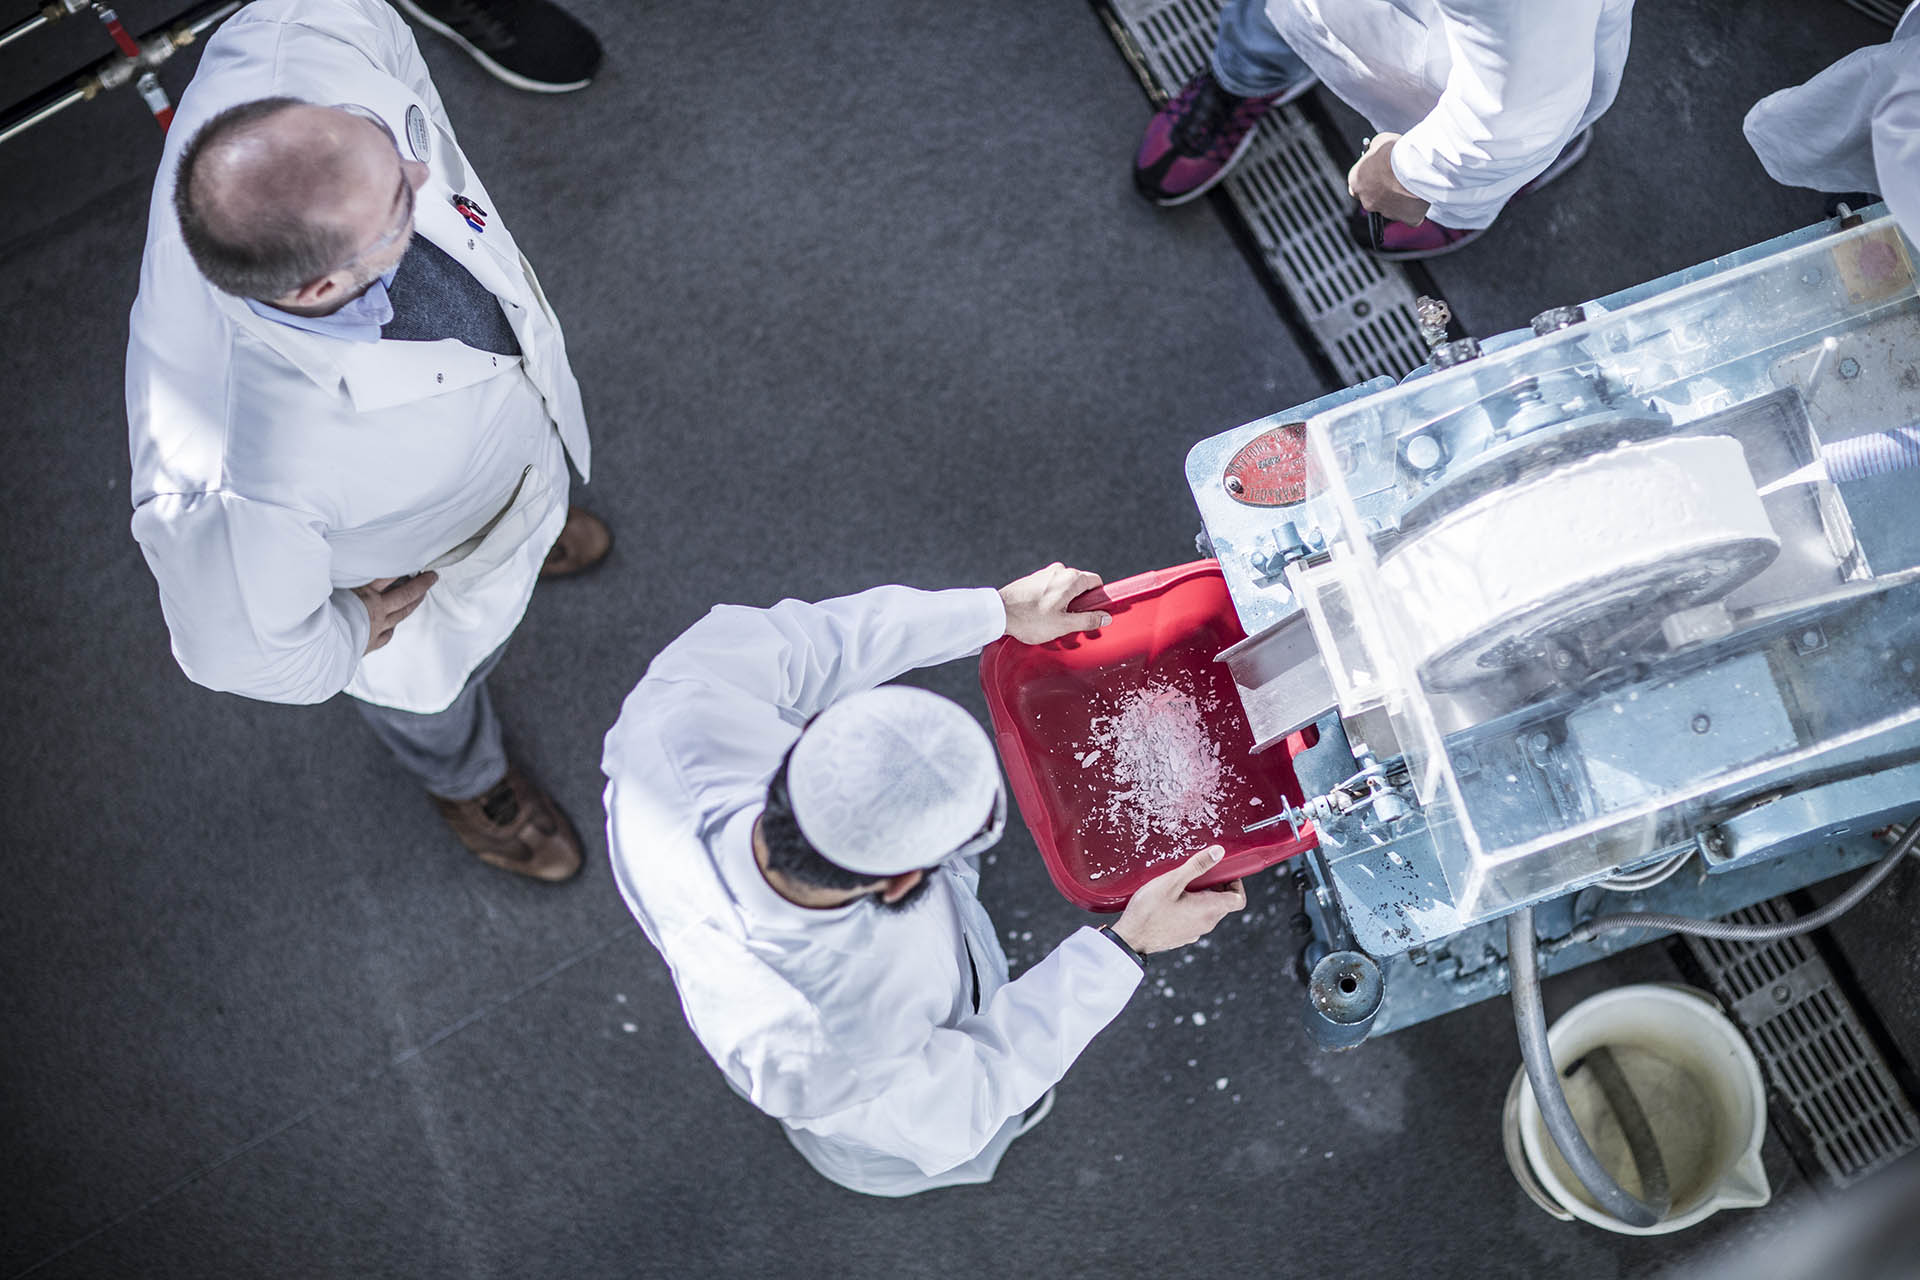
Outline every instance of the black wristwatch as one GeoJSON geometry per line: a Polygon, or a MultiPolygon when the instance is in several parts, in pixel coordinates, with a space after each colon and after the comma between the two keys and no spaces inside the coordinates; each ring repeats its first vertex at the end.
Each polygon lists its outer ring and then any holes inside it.
{"type": "Polygon", "coordinates": [[[1128,956],[1144,970],[1145,966],[1145,959],[1140,953],[1115,931],[1111,924],[1100,928],[1099,932],[1108,937],[1128,956]]]}

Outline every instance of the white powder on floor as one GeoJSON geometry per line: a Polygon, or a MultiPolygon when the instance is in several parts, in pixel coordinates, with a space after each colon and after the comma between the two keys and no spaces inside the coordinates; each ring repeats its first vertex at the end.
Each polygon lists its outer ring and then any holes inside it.
{"type": "Polygon", "coordinates": [[[1200,702],[1186,689],[1158,677],[1113,697],[1091,721],[1088,745],[1098,753],[1092,758],[1103,762],[1108,792],[1094,813],[1139,850],[1184,857],[1197,837],[1209,841],[1220,829],[1218,802],[1228,775],[1218,745],[1208,731],[1200,702]]]}

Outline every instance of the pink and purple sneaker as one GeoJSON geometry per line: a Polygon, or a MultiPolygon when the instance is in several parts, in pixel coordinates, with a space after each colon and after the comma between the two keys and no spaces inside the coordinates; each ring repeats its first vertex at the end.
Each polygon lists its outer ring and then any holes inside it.
{"type": "MultiPolygon", "coordinates": [[[[1360,247],[1384,260],[1416,260],[1437,257],[1467,246],[1483,234],[1484,229],[1462,229],[1445,226],[1429,218],[1415,227],[1355,208],[1349,215],[1349,234],[1360,247]]],[[[1586,154],[1591,136],[1591,130],[1584,130],[1570,140],[1550,165],[1516,192],[1514,200],[1535,192],[1562,174],[1586,154]]]]}
{"type": "Polygon", "coordinates": [[[1226,91],[1208,70],[1200,72],[1152,118],[1134,159],[1133,182],[1143,195],[1162,206],[1179,205],[1201,196],[1223,178],[1251,145],[1255,124],[1270,110],[1305,93],[1317,82],[1309,76],[1273,94],[1244,98],[1226,91]]]}
{"type": "Polygon", "coordinates": [[[1356,207],[1349,215],[1349,234],[1357,245],[1379,258],[1392,261],[1424,259],[1443,255],[1464,247],[1483,235],[1485,229],[1460,229],[1445,226],[1429,218],[1414,227],[1356,207]]]}

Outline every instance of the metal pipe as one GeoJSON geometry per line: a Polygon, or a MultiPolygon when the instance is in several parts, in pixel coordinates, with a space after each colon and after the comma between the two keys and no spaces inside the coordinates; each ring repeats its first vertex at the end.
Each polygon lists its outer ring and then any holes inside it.
{"type": "Polygon", "coordinates": [[[64,109],[87,99],[90,95],[83,87],[75,86],[67,91],[29,110],[18,117],[0,124],[0,143],[3,143],[64,109]]]}
{"type": "Polygon", "coordinates": [[[87,7],[89,0],[46,0],[34,15],[17,24],[0,35],[0,49],[40,28],[87,7]]]}
{"type": "Polygon", "coordinates": [[[38,13],[0,34],[0,49],[40,28],[49,24],[53,19],[49,18],[44,11],[38,13]]]}
{"type": "MultiPolygon", "coordinates": [[[[1662,1196],[1650,1205],[1626,1192],[1593,1154],[1568,1105],[1552,1060],[1540,990],[1532,907],[1526,907],[1508,917],[1508,956],[1514,1017],[1527,1076],[1546,1128],[1571,1170],[1604,1211],[1628,1225],[1643,1228],[1658,1224],[1670,1208],[1662,1196]]],[[[1644,1158],[1658,1161],[1657,1149],[1644,1156],[1637,1146],[1633,1152],[1637,1164],[1644,1158]]],[[[1655,1180],[1643,1170],[1642,1183],[1665,1184],[1664,1172],[1655,1180]]]]}
{"type": "Polygon", "coordinates": [[[173,35],[176,46],[183,46],[204,33],[242,7],[243,0],[214,0],[177,19],[173,28],[173,35]]]}
{"type": "MultiPolygon", "coordinates": [[[[68,87],[54,86],[15,108],[0,121],[1,144],[78,102],[130,82],[134,83],[164,129],[171,119],[172,109],[151,70],[167,60],[177,49],[184,48],[241,7],[241,0],[210,0],[139,40],[139,56],[134,58],[116,54],[93,64],[68,87]]],[[[69,0],[59,0],[67,8],[77,7],[69,0]]]]}

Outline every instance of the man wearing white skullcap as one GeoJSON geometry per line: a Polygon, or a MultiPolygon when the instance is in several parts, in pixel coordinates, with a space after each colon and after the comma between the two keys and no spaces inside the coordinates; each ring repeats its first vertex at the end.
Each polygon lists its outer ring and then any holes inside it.
{"type": "Polygon", "coordinates": [[[1056,564],[1000,589],[924,592],[894,585],[814,604],[789,599],[767,610],[721,605],[662,651],[627,700],[603,753],[611,862],[625,900],[670,967],[690,1026],[735,1090],[781,1123],[786,1136],[819,1173],[853,1190],[890,1197],[990,1179],[1009,1144],[1045,1115],[1054,1084],[1141,984],[1140,954],[1189,944],[1246,902],[1239,882],[1190,894],[1185,887],[1220,857],[1213,847],[1143,887],[1113,926],[1080,929],[1013,982],[991,921],[977,898],[978,855],[1001,836],[1006,797],[990,738],[963,708],[929,691],[881,684],[908,671],[964,656],[1005,635],[1032,645],[1108,624],[1107,615],[1073,611],[1069,603],[1101,580],[1056,564]]]}

